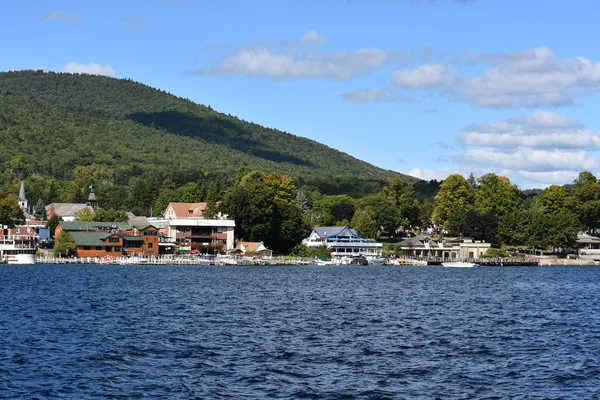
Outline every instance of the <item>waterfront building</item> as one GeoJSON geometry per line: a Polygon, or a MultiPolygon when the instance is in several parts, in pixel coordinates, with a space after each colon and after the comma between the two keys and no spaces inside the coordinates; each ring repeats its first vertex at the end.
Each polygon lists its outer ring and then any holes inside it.
{"type": "Polygon", "coordinates": [[[326,246],[331,252],[331,258],[344,258],[362,256],[368,259],[381,257],[383,250],[383,244],[377,242],[373,239],[360,237],[355,230],[345,226],[330,226],[328,227],[314,227],[308,238],[303,239],[302,243],[309,247],[313,247],[326,246]]]}
{"type": "Polygon", "coordinates": [[[232,250],[230,254],[243,256],[250,255],[256,255],[261,256],[265,258],[271,258],[273,252],[265,246],[263,242],[245,242],[241,241],[236,244],[236,248],[232,250]]]}
{"type": "Polygon", "coordinates": [[[219,253],[224,253],[234,248],[234,235],[235,221],[227,219],[227,215],[218,214],[216,218],[205,218],[204,214],[207,204],[203,202],[197,203],[189,203],[171,202],[164,211],[163,216],[167,223],[164,227],[164,232],[165,238],[168,242],[176,244],[176,250],[181,253],[189,253],[193,251],[205,254],[215,255],[219,253]]]}
{"type": "Polygon", "coordinates": [[[127,222],[92,222],[70,221],[61,221],[56,228],[55,233],[56,238],[63,232],[68,232],[74,239],[76,246],[76,256],[81,257],[101,257],[108,256],[112,257],[127,256],[150,256],[159,254],[159,246],[158,229],[152,225],[132,225],[127,222]]]}
{"type": "Polygon", "coordinates": [[[400,248],[408,256],[426,258],[461,259],[470,259],[479,258],[491,247],[491,243],[476,241],[467,238],[461,239],[454,238],[446,240],[428,235],[419,235],[421,236],[411,237],[404,240],[399,243],[400,248]]]}

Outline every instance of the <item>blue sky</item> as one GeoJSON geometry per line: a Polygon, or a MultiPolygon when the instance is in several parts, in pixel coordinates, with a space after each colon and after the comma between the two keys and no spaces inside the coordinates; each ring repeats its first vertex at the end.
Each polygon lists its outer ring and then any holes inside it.
{"type": "Polygon", "coordinates": [[[600,172],[600,122],[598,118],[600,82],[600,47],[595,43],[599,5],[595,1],[429,0],[106,0],[102,2],[21,0],[2,5],[0,32],[3,40],[0,70],[39,69],[100,74],[132,79],[253,122],[315,140],[380,167],[427,179],[443,179],[450,173],[482,175],[491,172],[506,176],[522,189],[572,182],[581,171],[600,172]]]}

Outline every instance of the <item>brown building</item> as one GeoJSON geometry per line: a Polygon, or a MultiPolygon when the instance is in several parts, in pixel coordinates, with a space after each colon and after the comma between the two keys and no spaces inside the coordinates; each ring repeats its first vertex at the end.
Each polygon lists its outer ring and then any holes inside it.
{"type": "Polygon", "coordinates": [[[75,254],[79,257],[101,257],[108,256],[112,257],[127,256],[148,256],[158,254],[158,229],[151,225],[130,225],[129,223],[97,222],[61,221],[56,229],[55,234],[56,238],[63,232],[68,232],[73,237],[77,249],[75,254]]]}

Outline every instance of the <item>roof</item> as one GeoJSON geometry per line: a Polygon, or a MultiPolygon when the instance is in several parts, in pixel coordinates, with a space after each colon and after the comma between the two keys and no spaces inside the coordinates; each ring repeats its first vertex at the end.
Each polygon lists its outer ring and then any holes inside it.
{"type": "Polygon", "coordinates": [[[354,229],[351,229],[346,226],[328,226],[324,227],[314,227],[313,230],[320,238],[325,238],[333,236],[341,236],[339,235],[346,236],[357,237],[359,236],[354,229]]]}
{"type": "Polygon", "coordinates": [[[73,238],[77,246],[104,246],[106,243],[102,240],[114,235],[113,234],[102,232],[68,232],[73,238]]]}
{"type": "Polygon", "coordinates": [[[46,206],[46,210],[49,211],[51,208],[54,209],[54,214],[61,217],[69,216],[73,216],[79,211],[85,208],[88,208],[93,211],[92,207],[85,204],[71,203],[52,203],[46,206]]]}
{"type": "Polygon", "coordinates": [[[423,245],[423,242],[416,237],[410,237],[398,243],[400,247],[419,247],[423,245]]]}
{"type": "Polygon", "coordinates": [[[125,222],[94,222],[72,221],[61,221],[59,224],[63,230],[71,232],[72,231],[90,231],[98,229],[104,229],[109,230],[111,229],[128,230],[132,229],[132,227],[129,223],[125,222]]]}
{"type": "Polygon", "coordinates": [[[190,203],[172,202],[166,207],[165,214],[166,214],[171,207],[175,215],[165,215],[165,217],[178,218],[203,218],[203,211],[205,211],[207,206],[207,202],[190,203]]]}
{"type": "Polygon", "coordinates": [[[577,237],[577,243],[582,244],[600,244],[600,238],[586,234],[578,234],[577,237]]]}
{"type": "Polygon", "coordinates": [[[144,240],[143,237],[139,236],[122,236],[122,238],[126,241],[142,241],[144,240]]]}
{"type": "Polygon", "coordinates": [[[270,251],[264,246],[263,242],[238,242],[236,246],[236,249],[241,249],[243,245],[244,249],[245,248],[244,252],[251,252],[270,251]]]}
{"type": "Polygon", "coordinates": [[[135,216],[131,215],[128,219],[129,224],[136,227],[141,226],[145,226],[149,225],[149,222],[147,217],[143,216],[135,216]]]}
{"type": "Polygon", "coordinates": [[[24,183],[22,180],[19,194],[19,200],[24,201],[26,201],[25,192],[24,183]]]}

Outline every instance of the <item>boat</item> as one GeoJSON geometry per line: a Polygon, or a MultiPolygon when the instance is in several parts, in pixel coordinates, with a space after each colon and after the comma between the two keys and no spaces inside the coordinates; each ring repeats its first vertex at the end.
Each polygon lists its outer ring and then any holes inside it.
{"type": "Polygon", "coordinates": [[[361,255],[351,258],[350,265],[360,265],[365,266],[369,264],[367,258],[361,255]]]}
{"type": "Polygon", "coordinates": [[[385,264],[386,264],[386,259],[381,257],[375,257],[368,259],[368,261],[369,265],[376,266],[381,266],[385,264]]]}
{"type": "Polygon", "coordinates": [[[446,267],[461,268],[468,268],[479,267],[480,265],[476,263],[467,262],[463,262],[461,261],[459,262],[444,262],[443,261],[442,266],[446,267]]]}
{"type": "Polygon", "coordinates": [[[36,264],[36,254],[37,250],[36,245],[37,241],[37,237],[29,235],[7,235],[3,236],[0,236],[0,259],[9,264],[36,264]]]}

